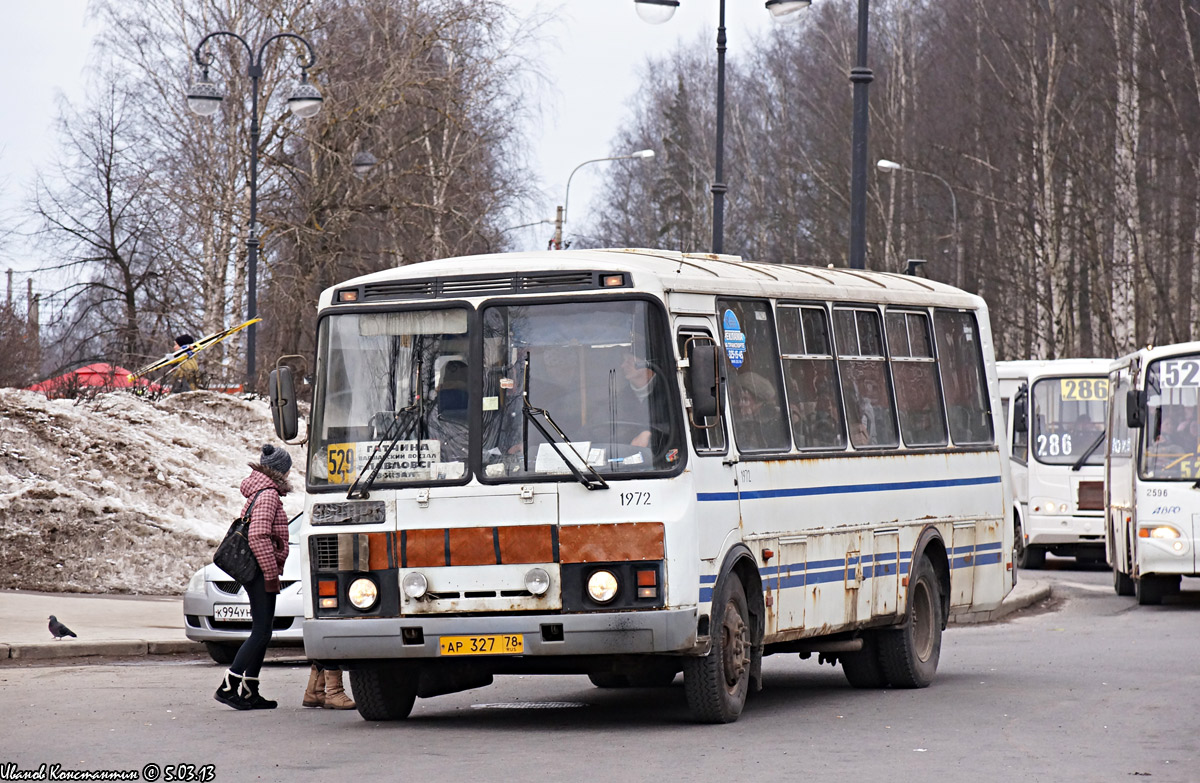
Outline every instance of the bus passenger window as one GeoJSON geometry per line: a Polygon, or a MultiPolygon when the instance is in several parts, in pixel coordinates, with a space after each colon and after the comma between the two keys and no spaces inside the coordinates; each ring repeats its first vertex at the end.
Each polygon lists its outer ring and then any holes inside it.
{"type": "Polygon", "coordinates": [[[974,315],[969,312],[940,310],[935,313],[935,334],[951,438],[958,445],[979,445],[993,443],[991,418],[983,372],[982,357],[974,315]]]}
{"type": "Polygon", "coordinates": [[[905,444],[909,446],[941,446],[947,443],[946,423],[941,398],[941,391],[929,331],[928,317],[924,313],[897,311],[889,311],[886,316],[888,341],[901,430],[905,444]]]}
{"type": "Polygon", "coordinates": [[[781,352],[793,435],[798,449],[845,449],[847,442],[844,416],[839,401],[837,373],[829,333],[827,313],[824,308],[812,306],[799,307],[781,306],[778,311],[781,352]]]}
{"type": "Polygon", "coordinates": [[[883,352],[879,315],[876,310],[837,308],[834,322],[843,397],[849,426],[851,444],[856,448],[893,447],[899,443],[886,359],[883,352]]]}
{"type": "Polygon", "coordinates": [[[763,300],[717,300],[724,333],[725,358],[727,365],[727,383],[734,435],[741,451],[787,451],[791,446],[783,395],[779,355],[770,303],[763,300]]]}

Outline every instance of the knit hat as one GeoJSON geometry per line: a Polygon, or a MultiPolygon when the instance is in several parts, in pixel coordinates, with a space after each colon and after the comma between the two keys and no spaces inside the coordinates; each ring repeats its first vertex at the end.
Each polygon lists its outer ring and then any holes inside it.
{"type": "Polygon", "coordinates": [[[185,333],[175,337],[176,344],[182,347],[186,347],[192,345],[194,342],[193,337],[189,334],[185,333]]]}
{"type": "Polygon", "coordinates": [[[263,468],[268,468],[277,472],[282,475],[287,473],[290,470],[292,462],[290,455],[284,450],[269,444],[262,445],[260,464],[263,468]]]}

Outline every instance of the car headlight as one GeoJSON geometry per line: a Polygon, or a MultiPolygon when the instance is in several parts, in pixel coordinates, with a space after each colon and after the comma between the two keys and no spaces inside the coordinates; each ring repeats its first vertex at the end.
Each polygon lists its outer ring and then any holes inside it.
{"type": "Polygon", "coordinates": [[[190,579],[185,592],[203,592],[205,583],[204,569],[197,570],[190,579]]]}
{"type": "Polygon", "coordinates": [[[587,591],[592,600],[600,604],[605,604],[611,602],[618,592],[619,583],[616,577],[612,572],[602,569],[594,572],[589,576],[587,584],[587,591]]]}
{"type": "Polygon", "coordinates": [[[426,595],[428,591],[428,582],[426,578],[422,573],[413,571],[407,574],[403,577],[401,586],[405,595],[413,599],[418,599],[426,595]]]}
{"type": "Polygon", "coordinates": [[[532,595],[540,596],[546,593],[550,585],[550,578],[548,573],[543,569],[539,567],[531,568],[525,575],[524,580],[526,588],[532,595]]]}
{"type": "Polygon", "coordinates": [[[366,578],[358,578],[351,583],[348,590],[348,597],[352,605],[360,610],[367,610],[374,606],[378,599],[378,588],[373,580],[366,578]]]}

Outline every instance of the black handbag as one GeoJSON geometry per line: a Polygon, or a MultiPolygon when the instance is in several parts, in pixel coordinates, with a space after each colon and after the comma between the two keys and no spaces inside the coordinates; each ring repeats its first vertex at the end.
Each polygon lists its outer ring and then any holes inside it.
{"type": "Polygon", "coordinates": [[[254,495],[244,515],[234,520],[227,533],[215,552],[213,558],[214,564],[239,583],[246,584],[259,574],[260,566],[248,542],[248,532],[253,505],[264,488],[254,495]]]}

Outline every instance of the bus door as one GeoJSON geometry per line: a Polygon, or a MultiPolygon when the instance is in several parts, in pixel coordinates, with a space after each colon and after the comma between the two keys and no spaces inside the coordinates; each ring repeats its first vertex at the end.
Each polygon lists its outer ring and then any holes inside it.
{"type": "MultiPolygon", "coordinates": [[[[694,455],[688,466],[697,499],[695,509],[699,558],[709,560],[715,559],[723,551],[725,542],[739,527],[738,494],[734,460],[730,459],[724,413],[724,392],[721,388],[718,415],[709,417],[695,417],[690,406],[684,408],[694,455]]],[[[700,318],[679,318],[678,323],[677,342],[680,357],[691,362],[694,347],[715,345],[709,322],[700,318]]],[[[682,379],[688,400],[693,399],[690,372],[682,372],[682,379]]]]}

